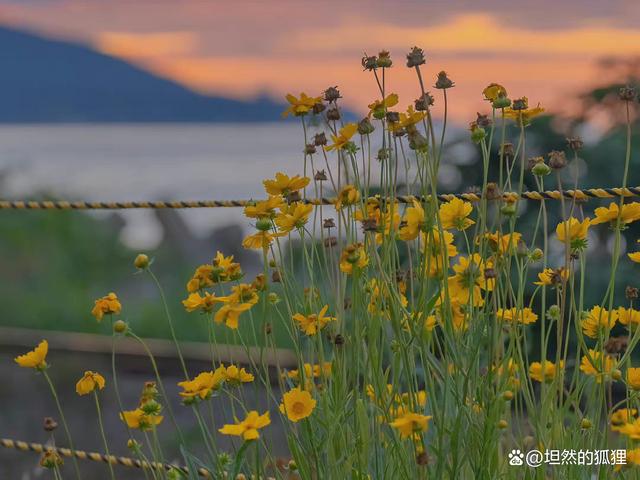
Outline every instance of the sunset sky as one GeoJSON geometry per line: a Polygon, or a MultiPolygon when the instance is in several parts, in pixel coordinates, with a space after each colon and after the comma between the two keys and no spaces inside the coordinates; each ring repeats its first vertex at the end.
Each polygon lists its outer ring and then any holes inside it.
{"type": "Polygon", "coordinates": [[[400,94],[401,104],[407,104],[418,96],[415,75],[404,66],[404,55],[414,44],[423,47],[428,57],[425,73],[431,85],[439,70],[446,70],[457,85],[450,99],[452,116],[461,123],[470,120],[477,109],[486,109],[480,91],[490,81],[504,84],[512,97],[525,96],[556,112],[568,108],[564,100],[602,79],[596,62],[604,57],[640,55],[640,3],[636,1],[504,1],[500,0],[445,2],[374,1],[248,2],[181,0],[135,0],[35,1],[0,2],[0,23],[88,44],[105,53],[123,58],[202,92],[245,98],[264,93],[279,99],[287,92],[317,94],[329,85],[339,85],[348,107],[360,112],[377,96],[374,81],[359,65],[363,51],[372,54],[383,48],[391,51],[395,64],[390,74],[391,89],[400,94]]]}

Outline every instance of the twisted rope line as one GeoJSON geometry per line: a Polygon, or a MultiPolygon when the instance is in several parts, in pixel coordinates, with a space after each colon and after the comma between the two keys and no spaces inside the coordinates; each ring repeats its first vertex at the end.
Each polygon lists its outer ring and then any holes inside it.
{"type": "MultiPolygon", "coordinates": [[[[134,201],[120,202],[52,201],[17,201],[0,201],[0,210],[108,210],[131,209],[178,209],[201,208],[223,208],[242,207],[252,204],[254,200],[215,200],[193,201],[134,201]]],[[[530,200],[558,200],[562,198],[584,200],[592,198],[640,197],[640,186],[634,187],[593,188],[589,189],[565,190],[561,192],[557,190],[537,191],[525,191],[520,196],[515,192],[506,192],[497,197],[513,202],[519,198],[530,200]]],[[[438,194],[438,199],[442,201],[448,201],[454,198],[459,198],[467,201],[478,202],[482,199],[482,195],[477,193],[459,193],[455,194],[438,194]]],[[[336,197],[323,197],[311,199],[301,200],[306,203],[314,205],[332,205],[336,203],[336,197]]],[[[421,197],[409,196],[396,196],[398,203],[411,203],[415,200],[425,200],[421,197]]]]}
{"type": "MultiPolygon", "coordinates": [[[[166,470],[175,469],[183,473],[188,474],[189,470],[187,467],[157,462],[149,462],[122,456],[108,455],[95,452],[88,452],[80,450],[72,450],[67,448],[47,446],[40,443],[28,442],[4,438],[0,438],[0,446],[9,449],[25,452],[33,452],[41,454],[47,452],[53,452],[65,457],[70,458],[75,457],[79,459],[105,463],[105,464],[118,465],[131,468],[148,469],[152,469],[157,470],[162,469],[166,470]]],[[[211,478],[209,472],[203,468],[198,468],[198,474],[205,478],[211,478]]]]}

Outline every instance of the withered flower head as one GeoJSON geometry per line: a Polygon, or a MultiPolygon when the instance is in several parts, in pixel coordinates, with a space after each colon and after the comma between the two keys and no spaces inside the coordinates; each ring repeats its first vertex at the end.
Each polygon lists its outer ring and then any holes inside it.
{"type": "Polygon", "coordinates": [[[549,166],[554,169],[561,169],[565,167],[567,163],[566,156],[563,151],[558,151],[554,150],[554,151],[549,152],[548,157],[549,155],[549,166]]]}
{"type": "Polygon", "coordinates": [[[333,87],[328,87],[324,92],[324,97],[325,101],[330,102],[334,102],[338,100],[340,98],[342,98],[337,86],[331,86],[333,87]]]}
{"type": "Polygon", "coordinates": [[[455,83],[448,77],[446,71],[442,71],[438,73],[437,79],[435,84],[435,88],[440,89],[447,89],[451,88],[455,86],[455,83]]]}
{"type": "Polygon", "coordinates": [[[501,198],[502,194],[501,195],[500,189],[497,184],[493,182],[488,182],[490,183],[487,183],[485,195],[488,200],[495,200],[501,198]]]}
{"type": "Polygon", "coordinates": [[[324,132],[322,132],[314,135],[314,145],[319,146],[327,145],[328,141],[324,132]]]}
{"type": "Polygon", "coordinates": [[[331,120],[335,121],[340,120],[341,116],[338,108],[337,107],[333,107],[328,109],[326,114],[327,120],[331,120]]]}
{"type": "Polygon", "coordinates": [[[326,105],[322,102],[318,102],[314,104],[312,108],[312,112],[317,115],[321,113],[326,109],[326,105]]]}
{"type": "Polygon", "coordinates": [[[634,101],[637,97],[637,92],[635,88],[630,86],[625,86],[620,88],[618,94],[620,99],[624,101],[634,101]]]}
{"type": "Polygon", "coordinates": [[[639,291],[637,287],[627,286],[625,290],[625,295],[628,300],[632,300],[637,299],[639,295],[639,291]]]}
{"type": "Polygon", "coordinates": [[[375,218],[367,218],[362,221],[362,228],[363,232],[377,232],[378,228],[377,221],[375,218]]]}
{"type": "Polygon", "coordinates": [[[515,154],[514,147],[512,143],[511,143],[506,142],[501,145],[501,155],[505,158],[513,158],[515,154]]]}
{"type": "Polygon", "coordinates": [[[584,144],[583,140],[579,137],[570,137],[566,139],[567,145],[569,148],[575,152],[580,150],[583,148],[584,144]]]}
{"type": "Polygon", "coordinates": [[[606,341],[604,345],[604,349],[608,354],[612,355],[622,353],[625,351],[628,345],[628,337],[624,336],[619,337],[611,337],[606,341]]]}
{"type": "Polygon", "coordinates": [[[497,277],[497,273],[496,273],[495,269],[491,268],[486,268],[484,271],[484,277],[487,279],[493,279],[497,277]]]}
{"type": "Polygon", "coordinates": [[[427,453],[423,451],[423,452],[418,453],[416,456],[416,461],[417,465],[421,466],[425,466],[429,464],[429,458],[427,453]]]}
{"type": "Polygon", "coordinates": [[[409,145],[410,149],[417,151],[425,151],[428,147],[428,141],[426,137],[421,134],[418,130],[414,128],[408,132],[409,145]]]}
{"type": "Polygon", "coordinates": [[[278,270],[274,270],[272,273],[272,282],[275,283],[280,283],[281,281],[281,275],[279,271],[278,270]]]}
{"type": "Polygon", "coordinates": [[[512,110],[517,111],[524,110],[528,109],[528,101],[527,97],[524,97],[513,100],[512,106],[512,110]]]}
{"type": "Polygon", "coordinates": [[[53,431],[58,427],[58,423],[51,417],[45,417],[43,423],[43,427],[45,431],[49,432],[53,431]]]}
{"type": "Polygon", "coordinates": [[[286,199],[287,203],[292,203],[300,201],[301,197],[300,196],[300,192],[298,191],[293,191],[295,192],[290,192],[290,193],[286,195],[286,199]]]}
{"type": "Polygon", "coordinates": [[[343,345],[345,341],[343,336],[341,334],[337,334],[334,338],[334,344],[337,346],[341,346],[343,345]]]}
{"type": "Polygon", "coordinates": [[[488,117],[488,115],[477,112],[477,119],[475,123],[476,123],[478,127],[483,128],[487,128],[491,126],[492,122],[491,118],[488,117]]]}
{"type": "Polygon", "coordinates": [[[389,68],[392,66],[392,62],[389,51],[383,50],[379,52],[377,60],[377,66],[380,68],[389,68]]]}
{"type": "Polygon", "coordinates": [[[368,117],[364,117],[358,124],[358,133],[361,135],[367,135],[372,133],[376,129],[375,128],[370,121],[368,117]]]}
{"type": "Polygon", "coordinates": [[[335,222],[333,218],[328,218],[324,220],[323,224],[323,228],[328,228],[326,229],[334,228],[336,227],[335,222]]]}
{"type": "Polygon", "coordinates": [[[422,97],[415,100],[414,105],[416,111],[427,111],[430,106],[434,105],[434,98],[429,92],[425,92],[425,93],[422,97]]]}
{"type": "Polygon", "coordinates": [[[423,49],[416,46],[415,45],[407,55],[407,67],[411,68],[416,67],[420,65],[425,64],[425,58],[423,49]]]}
{"type": "Polygon", "coordinates": [[[324,241],[324,246],[327,247],[333,247],[337,245],[337,238],[332,236],[333,237],[326,238],[324,241]]]}
{"type": "Polygon", "coordinates": [[[313,144],[308,144],[305,146],[304,153],[307,155],[311,155],[316,153],[316,146],[313,144]]]}
{"type": "Polygon", "coordinates": [[[320,170],[315,173],[314,178],[317,181],[326,181],[327,179],[327,177],[324,169],[322,170],[320,170]]]}
{"type": "Polygon", "coordinates": [[[386,118],[389,123],[396,123],[400,121],[400,116],[398,112],[392,111],[388,111],[386,114],[386,118]]]}
{"type": "Polygon", "coordinates": [[[387,148],[380,148],[377,153],[376,158],[378,161],[383,161],[388,159],[390,155],[390,150],[387,148]]]}
{"type": "Polygon", "coordinates": [[[372,71],[376,69],[377,69],[377,57],[375,56],[366,56],[366,55],[362,57],[361,63],[364,70],[367,70],[372,71]]]}

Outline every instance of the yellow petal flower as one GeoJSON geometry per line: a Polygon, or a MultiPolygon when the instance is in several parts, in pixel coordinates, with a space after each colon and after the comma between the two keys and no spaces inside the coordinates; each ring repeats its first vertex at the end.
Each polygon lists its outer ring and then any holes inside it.
{"type": "Polygon", "coordinates": [[[103,376],[97,373],[90,371],[86,371],[81,379],[77,382],[76,387],[76,391],[78,395],[82,396],[93,392],[96,388],[100,390],[104,388],[105,384],[105,380],[103,376]]]}
{"type": "Polygon", "coordinates": [[[316,400],[312,398],[311,394],[307,391],[296,387],[283,395],[283,401],[279,408],[282,413],[286,415],[289,420],[293,422],[297,422],[310,416],[316,405],[316,400]]]}
{"type": "Polygon", "coordinates": [[[45,361],[48,351],[48,343],[46,340],[42,340],[37,347],[33,350],[23,355],[21,355],[15,358],[15,361],[20,367],[41,369],[46,367],[46,363],[45,361]]]}

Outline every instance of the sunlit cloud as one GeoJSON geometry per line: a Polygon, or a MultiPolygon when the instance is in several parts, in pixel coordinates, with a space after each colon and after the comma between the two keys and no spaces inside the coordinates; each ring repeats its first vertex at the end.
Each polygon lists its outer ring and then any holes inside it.
{"type": "Polygon", "coordinates": [[[192,54],[198,47],[197,36],[191,32],[169,32],[147,33],[113,32],[99,32],[94,42],[94,46],[100,51],[109,55],[132,59],[147,58],[192,54]]]}

